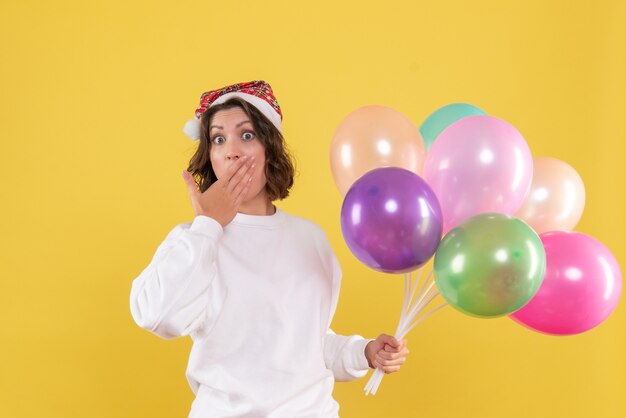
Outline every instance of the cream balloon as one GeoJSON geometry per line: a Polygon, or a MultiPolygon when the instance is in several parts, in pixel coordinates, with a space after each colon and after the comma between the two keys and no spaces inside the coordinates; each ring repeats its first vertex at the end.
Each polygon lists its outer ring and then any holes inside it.
{"type": "Polygon", "coordinates": [[[330,161],[331,169],[335,183],[341,194],[345,195],[355,181],[365,173],[376,168],[392,166],[403,168],[421,176],[426,153],[425,143],[418,129],[410,120],[397,110],[383,106],[372,105],[359,108],[349,114],[340,124],[335,131],[330,148],[330,161]]]}
{"type": "Polygon", "coordinates": [[[533,177],[530,190],[522,206],[515,215],[525,221],[538,233],[558,230],[565,231],[573,230],[581,218],[585,204],[585,189],[582,179],[575,169],[559,159],[547,157],[537,157],[533,159],[534,167],[533,177]]]}

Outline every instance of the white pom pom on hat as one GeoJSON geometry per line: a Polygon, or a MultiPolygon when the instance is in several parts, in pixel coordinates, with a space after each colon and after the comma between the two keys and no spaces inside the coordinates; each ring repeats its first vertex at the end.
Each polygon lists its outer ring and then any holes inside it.
{"type": "Polygon", "coordinates": [[[194,118],[186,122],[184,126],[183,131],[187,136],[193,140],[197,140],[200,139],[200,130],[201,124],[199,119],[194,117],[194,118]]]}
{"type": "Polygon", "coordinates": [[[201,95],[200,104],[195,113],[195,117],[187,122],[184,126],[183,132],[194,141],[200,139],[200,118],[203,112],[213,105],[222,103],[232,97],[239,97],[254,106],[282,133],[282,112],[269,84],[262,80],[256,80],[254,81],[234,84],[219,89],[206,92],[201,95]]]}

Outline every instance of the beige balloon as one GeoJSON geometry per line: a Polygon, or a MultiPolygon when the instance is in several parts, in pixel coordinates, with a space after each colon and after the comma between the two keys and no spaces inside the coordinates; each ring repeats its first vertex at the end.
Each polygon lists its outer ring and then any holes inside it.
{"type": "Polygon", "coordinates": [[[573,230],[581,218],[585,204],[585,189],[582,179],[576,170],[566,163],[555,158],[543,157],[538,157],[533,159],[534,166],[532,183],[528,194],[522,206],[515,215],[524,220],[538,233],[559,230],[569,231],[573,230]]]}
{"type": "Polygon", "coordinates": [[[385,106],[372,105],[359,108],[349,114],[340,124],[334,134],[330,149],[330,161],[331,169],[335,183],[341,194],[345,195],[356,180],[365,173],[375,168],[392,166],[404,168],[421,176],[426,153],[425,143],[417,127],[399,111],[385,106]]]}

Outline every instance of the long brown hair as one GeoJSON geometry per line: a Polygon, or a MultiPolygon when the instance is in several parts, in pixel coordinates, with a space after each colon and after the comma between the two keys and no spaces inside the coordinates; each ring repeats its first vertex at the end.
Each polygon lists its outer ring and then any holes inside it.
{"type": "Polygon", "coordinates": [[[211,141],[209,139],[209,127],[214,114],[221,110],[237,107],[241,108],[251,120],[258,138],[265,148],[266,167],[265,172],[267,182],[265,188],[271,201],[285,199],[289,194],[289,190],[293,186],[295,171],[295,165],[281,133],[258,109],[241,98],[233,97],[223,103],[209,107],[201,116],[200,140],[197,150],[190,160],[188,170],[194,177],[201,192],[207,190],[217,179],[210,160],[211,141]]]}

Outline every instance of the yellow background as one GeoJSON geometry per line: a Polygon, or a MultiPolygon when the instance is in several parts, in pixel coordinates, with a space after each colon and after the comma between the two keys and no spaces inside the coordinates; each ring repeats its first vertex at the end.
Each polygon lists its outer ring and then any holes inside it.
{"type": "MultiPolygon", "coordinates": [[[[162,340],[135,326],[129,311],[130,286],[174,224],[190,221],[194,214],[180,173],[196,147],[180,130],[194,112],[201,92],[237,82],[264,79],[272,85],[284,112],[284,132],[297,161],[299,173],[293,195],[277,205],[284,210],[316,221],[327,232],[345,273],[334,328],[337,332],[372,337],[395,330],[400,311],[403,279],[369,270],[350,254],[341,236],[339,216],[342,200],[331,177],[328,157],[333,131],[349,112],[367,104],[387,105],[401,111],[418,126],[436,108],[452,102],[469,102],[514,125],[527,140],[534,156],[552,156],[566,161],[580,173],[586,185],[587,205],[577,229],[604,242],[625,268],[626,154],[626,9],[622,0],[590,2],[552,1],[408,1],[281,3],[220,1],[109,1],[3,1],[0,7],[0,107],[2,206],[0,252],[0,417],[186,417],[193,397],[184,375],[191,339],[162,340]]],[[[411,352],[402,371],[386,376],[376,397],[363,395],[366,379],[335,385],[342,417],[626,417],[626,303],[623,299],[607,322],[583,335],[558,338],[534,333],[505,318],[486,320],[470,318],[447,306],[408,334],[411,352]]]]}

